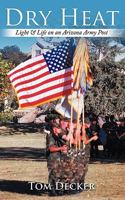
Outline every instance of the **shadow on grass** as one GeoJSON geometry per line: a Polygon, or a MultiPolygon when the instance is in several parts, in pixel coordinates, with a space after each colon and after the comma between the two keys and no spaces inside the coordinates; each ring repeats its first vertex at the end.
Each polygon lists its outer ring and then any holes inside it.
{"type": "Polygon", "coordinates": [[[0,149],[0,159],[3,160],[26,160],[41,161],[45,161],[46,159],[46,149],[35,148],[25,147],[9,147],[5,148],[3,147],[1,148],[0,149]]]}
{"type": "Polygon", "coordinates": [[[123,164],[124,166],[125,162],[125,158],[119,158],[121,157],[117,158],[98,158],[94,157],[96,158],[90,158],[90,160],[89,164],[101,164],[99,163],[104,164],[114,164],[112,163],[122,165],[123,164]]]}
{"type": "Polygon", "coordinates": [[[48,189],[43,186],[46,185],[46,186],[49,184],[42,183],[38,184],[40,183],[37,183],[37,187],[35,187],[35,185],[33,182],[33,186],[31,189],[31,181],[27,182],[29,181],[25,181],[9,180],[0,180],[0,191],[3,191],[15,193],[25,194],[32,195],[43,195],[48,194],[48,189]],[[40,189],[41,187],[41,190],[39,190],[35,189],[37,188],[40,189]]]}
{"type": "MultiPolygon", "coordinates": [[[[35,161],[46,161],[46,149],[44,148],[40,148],[24,147],[1,147],[0,150],[0,159],[3,160],[21,160],[26,161],[30,160],[35,161]]],[[[99,157],[91,157],[89,163],[92,164],[96,164],[100,163],[105,164],[117,163],[121,164],[125,164],[125,158],[105,158],[101,156],[99,157]]]]}
{"type": "Polygon", "coordinates": [[[36,132],[42,133],[44,128],[45,124],[40,123],[42,124],[28,123],[4,123],[6,124],[1,124],[6,127],[6,129],[2,131],[4,132],[0,134],[3,135],[12,135],[19,134],[24,133],[22,134],[29,133],[38,133],[36,132]]]}
{"type": "Polygon", "coordinates": [[[50,185],[46,183],[39,182],[25,181],[9,180],[0,180],[0,191],[22,194],[30,195],[41,196],[56,196],[58,198],[57,196],[63,196],[75,195],[84,191],[85,190],[71,190],[68,192],[67,190],[63,191],[63,193],[56,190],[56,192],[51,192],[52,189],[50,185]]]}

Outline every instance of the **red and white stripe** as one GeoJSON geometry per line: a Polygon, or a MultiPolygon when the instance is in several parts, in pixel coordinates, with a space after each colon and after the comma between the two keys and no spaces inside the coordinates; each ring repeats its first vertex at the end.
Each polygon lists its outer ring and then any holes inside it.
{"type": "Polygon", "coordinates": [[[8,73],[8,75],[17,93],[18,98],[20,107],[22,108],[36,106],[62,97],[63,96],[68,95],[71,93],[73,78],[73,68],[68,68],[64,70],[58,71],[54,73],[50,73],[48,69],[46,61],[44,59],[43,55],[40,55],[25,62],[21,64],[8,73]]]}

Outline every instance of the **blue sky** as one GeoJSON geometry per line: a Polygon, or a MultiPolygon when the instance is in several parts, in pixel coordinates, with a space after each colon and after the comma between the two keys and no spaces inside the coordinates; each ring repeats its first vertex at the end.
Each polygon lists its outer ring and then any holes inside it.
{"type": "MultiPolygon", "coordinates": [[[[120,27],[124,27],[125,29],[125,0],[93,0],[95,1],[89,0],[0,0],[0,31],[5,28],[9,28],[11,27],[6,27],[6,8],[15,8],[20,9],[23,13],[24,18],[22,22],[19,26],[14,28],[25,28],[26,20],[25,18],[27,9],[28,10],[33,10],[37,13],[40,9],[46,12],[49,10],[53,10],[53,14],[51,18],[50,17],[49,26],[46,28],[60,28],[61,20],[61,8],[66,8],[68,13],[71,14],[72,10],[72,8],[78,8],[78,20],[79,26],[81,26],[80,25],[82,21],[82,16],[81,14],[82,10],[90,10],[92,14],[92,18],[98,10],[100,10],[106,18],[107,21],[108,19],[107,15],[106,17],[105,15],[105,11],[108,10],[118,10],[120,11],[120,15],[118,19],[118,26],[120,27]]],[[[11,38],[1,37],[0,35],[0,48],[3,48],[4,46],[11,45],[18,45],[23,52],[29,52],[31,49],[32,44],[36,42],[36,38],[11,38]]],[[[64,28],[70,28],[72,27],[68,23],[68,26],[64,28]]],[[[13,16],[12,20],[16,20],[16,17],[13,16]]],[[[37,28],[33,26],[32,26],[28,28],[37,28]]],[[[41,27],[36,27],[39,28],[43,28],[41,24],[41,27]]],[[[38,20],[40,20],[38,15],[38,20]]],[[[77,27],[77,28],[81,28],[81,27],[77,27]]]]}
{"type": "MultiPolygon", "coordinates": [[[[35,16],[36,21],[40,24],[40,27],[36,27],[39,28],[44,28],[43,25],[43,21],[39,13],[39,11],[43,11],[46,15],[50,9],[51,12],[52,10],[51,16],[48,20],[48,24],[49,24],[47,28],[62,28],[61,25],[62,19],[61,8],[65,8],[66,9],[66,13],[71,14],[73,14],[73,8],[77,8],[77,15],[78,27],[76,28],[81,28],[82,21],[82,11],[86,10],[87,11],[91,11],[91,21],[96,15],[97,11],[100,11],[104,17],[107,22],[109,22],[111,17],[109,16],[111,15],[106,15],[106,11],[109,10],[118,10],[120,11],[120,15],[118,17],[119,26],[121,25],[125,27],[125,13],[124,0],[93,0],[95,1],[89,0],[0,0],[0,29],[3,28],[8,28],[10,27],[6,27],[7,15],[6,16],[7,10],[5,9],[10,8],[15,8],[21,11],[23,18],[19,26],[14,28],[26,28],[26,12],[27,10],[34,11],[36,14],[36,18],[35,16]]],[[[10,17],[12,21],[16,23],[18,20],[17,18],[19,17],[17,13],[15,12],[11,12],[11,16],[10,17]]],[[[73,28],[71,24],[68,19],[68,25],[64,28],[73,28]]],[[[33,25],[35,24],[32,23],[32,24],[29,28],[37,28],[33,25]]]]}

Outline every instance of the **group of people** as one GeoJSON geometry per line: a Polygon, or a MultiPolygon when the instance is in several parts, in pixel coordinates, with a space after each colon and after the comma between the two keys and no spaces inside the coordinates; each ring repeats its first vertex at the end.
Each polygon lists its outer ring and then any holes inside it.
{"type": "MultiPolygon", "coordinates": [[[[91,138],[87,137],[85,129],[89,127],[84,125],[80,122],[78,123],[75,119],[71,122],[69,119],[65,118],[55,118],[48,123],[46,128],[47,130],[46,146],[47,148],[47,163],[49,174],[48,182],[50,186],[51,184],[50,194],[55,196],[61,192],[64,194],[67,191],[60,190],[56,190],[56,184],[61,181],[61,184],[65,185],[73,183],[74,185],[79,183],[80,184],[84,184],[84,180],[85,174],[87,170],[87,164],[89,160],[89,152],[87,147],[90,142],[98,139],[98,135],[93,135],[91,138]],[[81,171],[77,169],[80,167],[81,171]]],[[[68,192],[72,191],[69,187],[68,192]]],[[[75,193],[75,187],[73,190],[75,193]]],[[[78,192],[77,188],[76,192],[78,192]]]]}
{"type": "MultiPolygon", "coordinates": [[[[125,126],[124,119],[119,123],[115,122],[114,116],[105,116],[105,123],[101,117],[96,117],[96,116],[91,119],[85,117],[85,122],[75,120],[71,121],[70,119],[59,117],[53,119],[48,122],[46,127],[47,137],[46,135],[47,158],[47,162],[49,174],[49,178],[48,182],[53,188],[51,191],[55,192],[55,185],[56,181],[62,177],[62,170],[65,178],[67,171],[65,173],[65,164],[67,167],[67,160],[65,163],[65,159],[69,160],[68,154],[71,150],[75,152],[75,154],[70,155],[69,169],[70,171],[73,166],[72,172],[78,172],[78,170],[73,168],[76,168],[80,165],[74,160],[78,159],[78,163],[82,163],[81,168],[83,168],[82,172],[79,176],[79,181],[82,176],[82,182],[84,182],[84,171],[86,171],[86,167],[89,160],[89,152],[86,158],[85,154],[88,151],[84,150],[89,147],[91,157],[100,157],[99,148],[98,150],[99,145],[103,146],[103,155],[107,158],[117,156],[124,156],[125,148],[125,126]],[[74,159],[70,157],[74,155],[74,159]],[[62,156],[67,154],[67,157],[62,156]],[[84,153],[84,155],[81,154],[84,153]]],[[[75,173],[69,178],[68,176],[66,180],[75,178],[72,176],[77,176],[77,173],[75,173]]],[[[69,177],[69,170],[68,174],[69,177]]]]}
{"type": "Polygon", "coordinates": [[[125,118],[120,119],[118,122],[115,119],[113,115],[109,116],[106,116],[105,118],[105,122],[102,126],[101,129],[103,133],[103,136],[105,133],[105,141],[103,145],[104,147],[104,155],[109,158],[117,158],[115,159],[123,158],[124,160],[125,156],[125,118]]]}
{"type": "MultiPolygon", "coordinates": [[[[103,156],[110,158],[117,156],[117,157],[124,156],[125,146],[125,121],[123,118],[118,124],[115,120],[114,116],[112,115],[110,116],[106,116],[105,118],[105,122],[100,116],[98,117],[94,116],[91,120],[89,118],[85,118],[85,124],[81,120],[78,124],[77,120],[75,120],[71,121],[70,119],[59,117],[52,119],[47,126],[48,130],[50,130],[50,134],[47,135],[48,139],[51,135],[51,138],[55,137],[55,134],[58,142],[61,141],[61,151],[66,151],[71,147],[77,148],[75,149],[80,149],[83,144],[85,145],[90,143],[91,149],[91,157],[98,157],[100,156],[99,151],[99,145],[103,145],[103,156]]],[[[49,149],[50,152],[56,151],[56,146],[58,152],[58,145],[54,145],[48,144],[51,146],[49,149]]],[[[60,147],[59,150],[60,152],[60,147]]]]}
{"type": "Polygon", "coordinates": [[[90,125],[86,123],[83,124],[82,122],[77,122],[77,120],[74,120],[71,122],[72,121],[66,118],[62,118],[62,117],[60,118],[56,118],[52,120],[51,121],[47,127],[50,132],[51,133],[47,135],[47,137],[51,136],[52,137],[58,136],[57,140],[60,141],[64,141],[61,143],[64,143],[67,147],[67,148],[72,146],[80,149],[82,145],[82,143],[87,144],[88,144],[92,141],[96,141],[98,138],[96,130],[93,135],[90,138],[89,135],[87,133],[88,128],[89,130],[90,125]]]}

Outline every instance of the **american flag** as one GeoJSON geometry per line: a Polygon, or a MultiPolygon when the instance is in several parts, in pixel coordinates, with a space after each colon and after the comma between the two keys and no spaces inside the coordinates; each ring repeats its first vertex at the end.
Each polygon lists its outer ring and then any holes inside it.
{"type": "Polygon", "coordinates": [[[32,107],[46,103],[63,97],[64,96],[71,94],[72,89],[73,75],[73,57],[74,49],[73,42],[74,41],[70,40],[69,41],[65,41],[59,46],[41,55],[26,61],[26,62],[22,63],[8,73],[8,75],[13,86],[14,87],[17,94],[18,99],[20,108],[32,107]]]}

